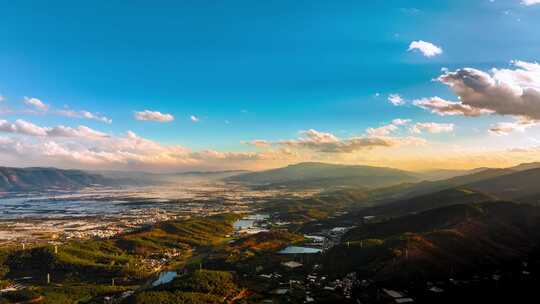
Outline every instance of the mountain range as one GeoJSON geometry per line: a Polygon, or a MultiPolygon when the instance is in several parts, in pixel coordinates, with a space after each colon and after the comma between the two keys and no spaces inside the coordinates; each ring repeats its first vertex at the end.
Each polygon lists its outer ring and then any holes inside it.
{"type": "Polygon", "coordinates": [[[64,170],[53,168],[41,168],[37,167],[31,168],[22,168],[0,167],[0,191],[31,191],[54,190],[61,190],[78,189],[91,186],[109,186],[118,184],[115,180],[109,179],[97,174],[93,174],[79,170],[64,170]]]}
{"type": "Polygon", "coordinates": [[[219,171],[204,171],[165,173],[66,170],[54,168],[20,168],[0,167],[0,191],[28,191],[58,189],[65,190],[91,186],[143,185],[224,180],[228,182],[242,183],[251,186],[274,188],[295,188],[299,189],[312,188],[327,190],[352,189],[356,191],[368,192],[370,200],[379,203],[409,198],[457,187],[462,187],[479,192],[492,193],[501,198],[510,199],[536,200],[537,188],[535,181],[540,177],[540,163],[531,163],[503,169],[480,168],[466,171],[454,170],[436,170],[425,172],[414,172],[382,167],[331,164],[310,162],[296,164],[281,168],[255,172],[241,170],[219,171]]]}
{"type": "Polygon", "coordinates": [[[273,187],[304,188],[336,188],[351,187],[372,188],[383,187],[408,182],[417,182],[421,180],[416,173],[390,168],[368,166],[328,164],[324,163],[309,162],[291,165],[281,168],[257,172],[248,173],[237,175],[227,178],[230,181],[262,186],[273,187]]]}
{"type": "Polygon", "coordinates": [[[397,280],[406,284],[412,280],[423,280],[443,278],[457,274],[474,273],[478,271],[497,269],[509,261],[518,261],[532,253],[538,246],[540,219],[538,210],[533,206],[500,201],[491,202],[452,205],[399,217],[384,221],[365,224],[351,230],[344,236],[342,246],[337,246],[327,253],[327,266],[337,270],[358,269],[379,280],[397,280]]]}
{"type": "Polygon", "coordinates": [[[220,180],[238,174],[246,173],[247,171],[238,170],[236,171],[199,171],[172,173],[161,173],[114,171],[97,171],[67,170],[49,167],[36,167],[24,168],[0,167],[0,191],[7,192],[43,191],[56,190],[74,190],[87,187],[114,186],[144,186],[153,185],[174,184],[182,182],[196,182],[212,180],[220,180]]]}

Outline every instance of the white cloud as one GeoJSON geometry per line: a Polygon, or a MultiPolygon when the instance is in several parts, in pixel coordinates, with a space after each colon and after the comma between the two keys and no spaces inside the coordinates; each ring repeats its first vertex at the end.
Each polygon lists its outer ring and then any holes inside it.
{"type": "Polygon", "coordinates": [[[170,122],[174,120],[174,116],[170,114],[166,114],[156,111],[145,110],[143,111],[135,112],[134,117],[135,115],[135,119],[142,121],[151,121],[166,122],[170,122]]]}
{"type": "Polygon", "coordinates": [[[77,111],[66,109],[62,110],[55,112],[59,115],[69,117],[77,118],[81,118],[93,120],[105,123],[110,124],[112,123],[112,119],[109,118],[96,113],[94,113],[87,111],[81,110],[83,111],[77,111]]]}
{"type": "Polygon", "coordinates": [[[37,136],[47,136],[47,129],[36,125],[32,123],[19,119],[17,121],[16,119],[14,126],[15,126],[16,132],[23,134],[37,136]]]}
{"type": "Polygon", "coordinates": [[[454,72],[447,72],[440,76],[437,80],[444,84],[448,85],[453,92],[457,95],[462,105],[468,106],[477,110],[488,110],[500,115],[507,115],[525,117],[531,120],[535,120],[540,119],[540,65],[536,63],[532,63],[520,61],[513,61],[512,64],[517,68],[513,69],[492,69],[489,73],[471,68],[465,68],[457,70],[454,72]]]}
{"type": "Polygon", "coordinates": [[[388,124],[377,128],[368,128],[366,132],[367,132],[368,135],[373,136],[387,136],[394,132],[398,130],[398,128],[396,125],[392,124],[388,124]]]}
{"type": "Polygon", "coordinates": [[[426,123],[417,123],[413,125],[410,129],[411,133],[419,134],[423,132],[424,131],[426,131],[430,133],[436,133],[434,134],[452,132],[454,129],[454,124],[438,123],[432,122],[428,122],[426,123]]]}
{"type": "Polygon", "coordinates": [[[80,137],[101,136],[100,134],[84,128],[58,128],[49,130],[48,136],[36,136],[13,138],[0,137],[0,154],[3,161],[8,155],[12,158],[17,155],[16,164],[46,164],[83,168],[117,168],[137,170],[159,170],[167,171],[194,168],[205,168],[212,169],[221,168],[236,169],[255,162],[264,161],[289,161],[291,157],[295,157],[294,153],[285,149],[260,152],[222,152],[213,150],[193,151],[178,145],[165,145],[142,137],[130,131],[120,137],[108,136],[96,141],[81,140],[80,137]]]}
{"type": "Polygon", "coordinates": [[[426,144],[424,139],[416,137],[365,136],[346,138],[340,138],[330,133],[313,130],[302,131],[297,139],[273,142],[258,140],[243,143],[255,145],[265,149],[257,152],[229,152],[210,150],[194,151],[179,145],[166,145],[140,136],[131,131],[119,136],[110,135],[82,126],[75,128],[63,126],[43,127],[22,121],[12,123],[0,120],[0,130],[14,135],[10,138],[0,136],[0,159],[4,165],[22,165],[27,166],[47,164],[51,166],[70,167],[94,169],[98,168],[161,171],[194,170],[211,170],[249,168],[256,168],[260,169],[303,161],[328,161],[342,159],[357,158],[353,152],[370,150],[379,147],[393,148],[426,144]]]}
{"type": "Polygon", "coordinates": [[[415,137],[386,137],[378,136],[356,137],[341,139],[330,133],[322,132],[312,129],[300,132],[300,138],[292,140],[282,141],[275,143],[277,145],[290,148],[310,150],[315,152],[330,153],[350,153],[362,150],[369,150],[378,147],[391,147],[407,145],[421,145],[425,144],[425,140],[415,137]]]}
{"type": "Polygon", "coordinates": [[[441,116],[448,115],[461,115],[471,117],[475,117],[488,114],[508,115],[516,118],[517,122],[503,122],[492,125],[488,131],[492,134],[505,135],[515,131],[523,132],[527,129],[537,124],[540,119],[540,64],[521,61],[511,61],[515,69],[492,69],[488,72],[472,68],[459,69],[453,72],[446,70],[437,80],[446,85],[457,95],[459,101],[450,101],[437,97],[426,98],[413,101],[414,105],[421,107],[441,116]]]}
{"type": "Polygon", "coordinates": [[[199,122],[200,120],[197,116],[193,115],[191,115],[190,118],[191,121],[194,122],[199,122]]]}
{"type": "Polygon", "coordinates": [[[461,102],[448,101],[436,96],[435,97],[419,99],[414,101],[413,104],[424,109],[430,110],[433,113],[437,114],[441,116],[452,115],[461,115],[471,117],[475,117],[487,114],[493,113],[493,111],[479,108],[475,108],[469,105],[466,105],[461,102]]]}
{"type": "Polygon", "coordinates": [[[525,130],[531,127],[538,125],[538,122],[525,120],[518,120],[514,122],[502,122],[494,124],[489,128],[488,132],[495,135],[507,135],[515,131],[520,132],[525,132],[525,130]]]}
{"type": "Polygon", "coordinates": [[[409,51],[419,50],[424,56],[429,58],[432,57],[442,54],[443,52],[442,48],[439,47],[432,43],[421,40],[417,41],[414,41],[410,43],[408,50],[409,51]]]}
{"type": "Polygon", "coordinates": [[[1,93],[0,95],[0,102],[4,101],[5,99],[5,98],[1,93]]]}
{"type": "Polygon", "coordinates": [[[395,106],[399,106],[405,104],[405,100],[398,94],[390,94],[388,97],[388,101],[395,106]]]}
{"type": "Polygon", "coordinates": [[[75,137],[89,139],[103,139],[110,137],[107,134],[97,131],[85,126],[81,126],[74,128],[63,126],[58,126],[47,130],[47,135],[53,137],[75,137]]]}
{"type": "Polygon", "coordinates": [[[400,118],[392,120],[392,123],[375,128],[368,128],[366,131],[367,135],[373,137],[383,137],[388,136],[393,133],[399,130],[399,127],[409,124],[412,121],[409,119],[398,119],[400,118]]]}
{"type": "Polygon", "coordinates": [[[39,99],[31,97],[24,97],[24,103],[35,108],[36,109],[41,111],[45,111],[48,110],[49,106],[47,105],[39,99]]]}
{"type": "Polygon", "coordinates": [[[0,120],[0,132],[15,133],[17,130],[16,126],[13,124],[12,124],[5,120],[0,120]]]}
{"type": "Polygon", "coordinates": [[[401,119],[397,118],[399,119],[394,119],[392,122],[393,125],[400,126],[409,124],[411,121],[411,119],[401,119]]]}
{"type": "Polygon", "coordinates": [[[523,0],[522,3],[523,4],[527,6],[535,5],[536,4],[540,4],[540,0],[523,0]]]}
{"type": "Polygon", "coordinates": [[[64,126],[48,127],[42,127],[24,120],[19,119],[12,123],[5,120],[0,120],[0,132],[19,134],[28,136],[47,137],[73,137],[92,140],[101,139],[109,137],[107,134],[97,131],[85,126],[81,126],[74,128],[64,126]]]}
{"type": "Polygon", "coordinates": [[[38,126],[29,122],[20,119],[15,121],[15,123],[10,123],[5,120],[0,120],[0,131],[8,133],[16,133],[25,135],[36,136],[46,136],[48,131],[44,128],[38,126]]]}
{"type": "Polygon", "coordinates": [[[308,129],[310,130],[300,131],[301,135],[306,137],[309,141],[319,143],[326,143],[338,141],[337,137],[331,133],[326,132],[322,132],[312,129],[308,129]]]}

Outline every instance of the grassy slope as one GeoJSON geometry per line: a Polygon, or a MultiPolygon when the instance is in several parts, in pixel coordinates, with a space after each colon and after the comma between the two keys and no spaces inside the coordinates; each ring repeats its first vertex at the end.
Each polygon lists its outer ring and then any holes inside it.
{"type": "Polygon", "coordinates": [[[538,211],[535,207],[504,202],[491,202],[479,204],[456,205],[440,208],[413,215],[396,218],[383,222],[364,225],[352,230],[345,235],[342,245],[334,248],[325,256],[328,266],[335,271],[346,271],[357,270],[366,275],[373,276],[379,280],[396,280],[404,282],[415,279],[427,280],[436,277],[447,277],[454,273],[478,270],[488,266],[492,269],[506,261],[518,259],[524,257],[538,245],[537,240],[540,235],[538,211]]]}
{"type": "Polygon", "coordinates": [[[204,303],[213,304],[226,303],[239,294],[240,288],[236,285],[234,277],[231,273],[222,271],[198,270],[187,275],[174,279],[171,283],[138,293],[125,301],[126,304],[148,304],[183,303],[204,303]]]}
{"type": "Polygon", "coordinates": [[[78,242],[69,242],[58,247],[58,254],[55,254],[52,246],[41,247],[23,251],[17,251],[9,255],[5,264],[9,267],[8,277],[34,276],[37,280],[44,282],[46,274],[50,272],[54,281],[108,282],[111,278],[118,277],[137,279],[144,278],[151,274],[153,270],[144,265],[141,260],[155,254],[161,254],[173,250],[177,250],[182,254],[188,254],[193,247],[209,245],[223,240],[233,229],[232,224],[237,215],[220,215],[211,217],[165,222],[145,230],[120,236],[110,240],[93,240],[78,242]]]}

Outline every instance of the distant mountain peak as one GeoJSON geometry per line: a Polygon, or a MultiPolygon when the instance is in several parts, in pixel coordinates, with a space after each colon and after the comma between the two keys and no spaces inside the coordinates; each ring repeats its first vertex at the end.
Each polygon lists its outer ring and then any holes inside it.
{"type": "Polygon", "coordinates": [[[419,181],[413,173],[396,169],[389,168],[358,165],[335,164],[316,162],[304,162],[302,163],[292,164],[285,167],[257,172],[242,174],[228,178],[228,180],[250,184],[259,184],[300,188],[307,187],[327,188],[340,187],[355,187],[372,188],[393,185],[405,182],[419,181]]]}
{"type": "Polygon", "coordinates": [[[88,173],[80,170],[65,170],[56,168],[46,167],[15,168],[13,167],[0,167],[0,191],[33,191],[78,189],[91,186],[100,185],[111,185],[113,181],[100,175],[88,173]]]}

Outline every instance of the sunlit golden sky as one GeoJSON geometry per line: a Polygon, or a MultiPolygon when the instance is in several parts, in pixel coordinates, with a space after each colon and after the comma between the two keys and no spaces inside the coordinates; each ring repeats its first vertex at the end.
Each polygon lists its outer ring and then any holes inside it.
{"type": "Polygon", "coordinates": [[[410,170],[465,169],[480,167],[504,167],[540,160],[540,66],[537,62],[540,51],[540,3],[532,0],[455,0],[338,1],[181,1],[160,5],[122,1],[92,1],[84,4],[71,1],[54,1],[54,5],[25,0],[0,2],[2,17],[0,55],[0,166],[53,166],[66,168],[165,171],[243,169],[258,170],[307,161],[385,166],[410,170]]]}

